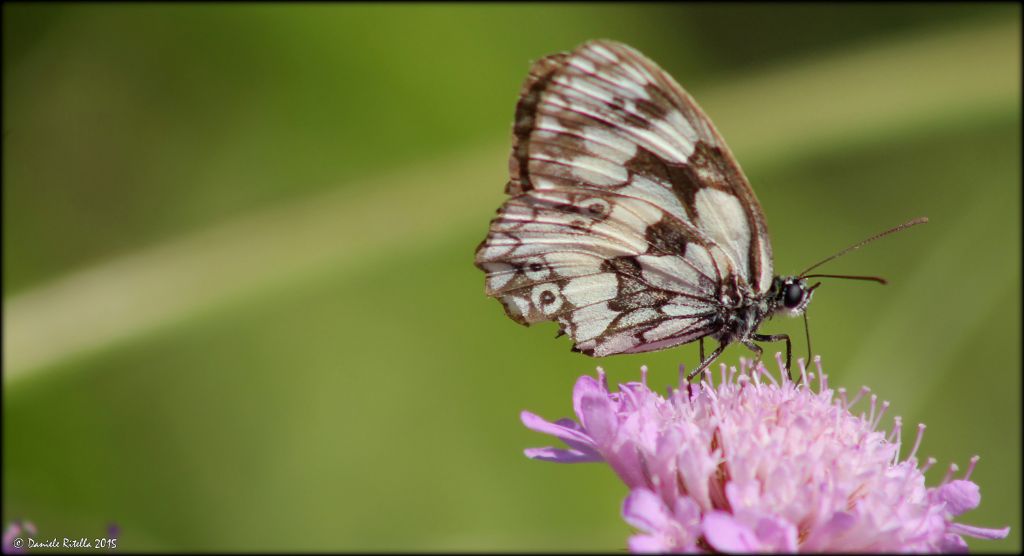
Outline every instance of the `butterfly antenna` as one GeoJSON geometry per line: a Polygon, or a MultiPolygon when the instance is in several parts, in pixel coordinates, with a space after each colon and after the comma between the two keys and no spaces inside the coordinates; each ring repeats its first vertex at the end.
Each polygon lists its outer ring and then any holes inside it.
{"type": "MultiPolygon", "coordinates": [[[[846,248],[818,262],[801,272],[799,276],[803,278],[810,277],[806,274],[816,268],[824,264],[885,236],[919,224],[928,223],[928,217],[919,217],[906,222],[870,237],[846,248]]],[[[834,275],[811,275],[813,276],[843,278],[867,280],[871,280],[885,284],[885,280],[879,277],[856,276],[834,275]]]]}
{"type": "Polygon", "coordinates": [[[800,277],[807,278],[823,277],[830,278],[836,278],[858,280],[874,281],[884,285],[887,284],[887,280],[881,277],[875,276],[847,275],[821,274],[813,274],[809,275],[804,275],[800,277]]]}

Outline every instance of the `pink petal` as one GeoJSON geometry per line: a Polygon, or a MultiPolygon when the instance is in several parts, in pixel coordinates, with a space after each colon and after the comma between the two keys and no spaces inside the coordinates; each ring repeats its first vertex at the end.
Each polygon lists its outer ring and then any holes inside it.
{"type": "Polygon", "coordinates": [[[554,424],[576,432],[583,436],[586,441],[580,441],[577,436],[569,436],[559,438],[570,447],[585,452],[592,452],[596,455],[597,453],[594,448],[593,441],[580,424],[568,418],[564,418],[554,421],[554,424]]]}
{"type": "Polygon", "coordinates": [[[581,405],[581,401],[584,396],[591,395],[602,397],[607,397],[608,393],[602,386],[597,379],[588,375],[583,375],[577,380],[573,389],[573,408],[578,418],[583,419],[583,414],[581,405]]]}
{"type": "Polygon", "coordinates": [[[637,488],[632,490],[623,503],[622,514],[625,521],[635,528],[648,533],[655,533],[663,531],[669,524],[670,517],[662,500],[654,493],[644,488],[637,488]]]}
{"type": "Polygon", "coordinates": [[[767,550],[774,552],[796,552],[798,547],[797,538],[797,531],[793,524],[778,518],[761,518],[757,523],[755,529],[755,533],[760,545],[767,550]]]}
{"type": "Polygon", "coordinates": [[[825,524],[813,528],[808,536],[802,544],[803,549],[807,551],[821,551],[825,543],[829,543],[834,546],[837,540],[841,538],[844,533],[856,525],[858,519],[853,515],[846,512],[835,512],[825,524]]]}
{"type": "Polygon", "coordinates": [[[753,532],[748,528],[737,522],[730,514],[720,511],[713,511],[705,515],[703,522],[704,536],[708,543],[717,550],[723,552],[730,552],[747,553],[759,550],[761,546],[753,532]]]}
{"type": "Polygon", "coordinates": [[[618,424],[610,400],[604,394],[586,394],[580,400],[580,416],[583,425],[596,446],[600,450],[611,447],[614,442],[618,424]]]}
{"type": "Polygon", "coordinates": [[[12,523],[8,525],[8,528],[4,531],[3,538],[3,545],[6,549],[21,532],[21,527],[16,523],[12,523]]]}
{"type": "Polygon", "coordinates": [[[559,463],[572,463],[595,462],[603,461],[600,456],[592,453],[587,453],[572,449],[568,450],[550,447],[524,449],[524,453],[528,458],[559,463]]]}
{"type": "Polygon", "coordinates": [[[954,516],[976,508],[980,503],[980,490],[977,484],[970,481],[960,480],[954,480],[942,486],[937,489],[937,495],[938,499],[945,503],[947,508],[954,516]]]}
{"type": "Polygon", "coordinates": [[[964,540],[959,535],[951,534],[945,534],[939,548],[939,550],[945,553],[964,554],[968,553],[968,546],[964,540]]]}
{"type": "Polygon", "coordinates": [[[694,536],[699,536],[700,530],[701,510],[697,503],[689,496],[686,496],[681,498],[677,498],[675,503],[674,516],[675,521],[685,527],[692,526],[694,536]]]}
{"type": "Polygon", "coordinates": [[[949,532],[960,535],[967,535],[976,538],[980,538],[992,540],[1005,538],[1010,533],[1010,527],[999,529],[985,528],[957,523],[952,523],[949,528],[949,532]]]}
{"type": "Polygon", "coordinates": [[[552,423],[528,411],[521,411],[521,421],[528,428],[537,432],[554,436],[564,441],[578,449],[587,448],[593,448],[594,444],[591,438],[584,433],[576,429],[565,426],[563,419],[556,423],[552,423]]]}
{"type": "Polygon", "coordinates": [[[667,552],[672,548],[664,541],[664,537],[651,535],[633,535],[628,539],[629,551],[632,553],[663,553],[667,552]]]}

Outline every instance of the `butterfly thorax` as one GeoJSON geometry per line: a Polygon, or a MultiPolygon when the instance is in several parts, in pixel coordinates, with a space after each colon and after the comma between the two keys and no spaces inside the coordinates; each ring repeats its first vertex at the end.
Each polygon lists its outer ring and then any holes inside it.
{"type": "Polygon", "coordinates": [[[736,300],[731,303],[724,303],[719,306],[713,326],[719,329],[709,336],[724,344],[749,340],[756,332],[761,322],[770,317],[775,311],[775,299],[770,292],[762,296],[740,290],[737,297],[723,296],[723,301],[736,300]]]}
{"type": "Polygon", "coordinates": [[[709,336],[723,343],[743,342],[751,340],[762,322],[778,313],[785,313],[791,316],[796,316],[803,313],[810,301],[814,288],[808,288],[805,280],[797,276],[780,277],[776,275],[769,290],[761,295],[750,292],[748,288],[732,288],[722,298],[715,321],[718,330],[709,336]]]}

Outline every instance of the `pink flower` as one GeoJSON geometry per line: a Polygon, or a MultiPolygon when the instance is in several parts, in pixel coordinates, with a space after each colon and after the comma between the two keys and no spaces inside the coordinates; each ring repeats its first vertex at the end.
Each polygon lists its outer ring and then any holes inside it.
{"type": "MultiPolygon", "coordinates": [[[[38,534],[37,528],[33,522],[25,520],[18,520],[9,522],[3,533],[2,553],[7,554],[24,553],[28,548],[32,548],[28,540],[38,534]]],[[[119,534],[120,528],[116,523],[112,523],[108,525],[106,541],[100,544],[98,538],[92,548],[101,548],[116,549],[116,538],[119,534]],[[114,539],[114,543],[110,543],[108,539],[114,539]]],[[[49,539],[39,541],[47,543],[49,539]]],[[[37,544],[36,548],[40,548],[37,544]]]]}
{"type": "Polygon", "coordinates": [[[606,461],[630,489],[622,510],[624,519],[640,532],[628,541],[631,552],[702,551],[738,552],[901,551],[926,552],[967,550],[961,535],[990,539],[1005,538],[1010,528],[989,529],[954,523],[954,518],[980,504],[979,488],[969,479],[978,459],[975,455],[962,479],[952,480],[957,468],[953,464],[939,486],[926,488],[924,473],[936,461],[931,458],[920,468],[915,457],[925,427],[921,424],[908,458],[900,460],[901,437],[899,416],[888,433],[876,430],[889,405],[870,395],[870,411],[856,416],[849,411],[869,390],[865,388],[851,401],[844,390],[830,390],[818,358],[818,392],[807,386],[814,377],[801,363],[801,385],[775,380],[761,364],[754,368],[742,359],[740,369],[723,367],[716,387],[708,370],[701,385],[683,385],[663,397],[647,389],[645,367],[642,382],[620,385],[618,392],[610,392],[600,367],[597,378],[582,376],[573,390],[573,405],[579,423],[566,418],[552,423],[524,410],[521,420],[528,428],[560,438],[569,448],[538,448],[525,450],[529,458],[566,463],[606,461]]]}
{"type": "Polygon", "coordinates": [[[2,550],[4,554],[19,553],[26,551],[25,544],[26,542],[23,536],[33,536],[37,534],[36,526],[30,521],[14,521],[9,522],[3,533],[2,550]]]}

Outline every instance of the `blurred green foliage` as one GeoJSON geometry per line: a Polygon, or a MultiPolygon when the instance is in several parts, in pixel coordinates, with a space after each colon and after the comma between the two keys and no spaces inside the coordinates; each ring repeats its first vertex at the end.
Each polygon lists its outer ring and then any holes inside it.
{"type": "MultiPolygon", "coordinates": [[[[1009,5],[273,5],[3,5],[4,303],[47,296],[54,281],[254,214],[285,215],[277,209],[342,193],[337,220],[373,222],[355,237],[317,239],[375,246],[303,270],[250,294],[202,303],[187,314],[86,352],[71,352],[14,379],[4,369],[3,519],[31,518],[43,535],[98,536],[111,520],[121,525],[122,547],[131,550],[619,550],[630,532],[618,513],[625,491],[610,471],[597,465],[559,466],[527,461],[520,449],[549,443],[518,424],[524,407],[551,418],[568,415],[573,380],[599,362],[571,353],[551,326],[518,327],[485,295],[471,256],[501,198],[511,113],[529,61],[600,36],[629,42],[666,67],[709,109],[744,165],[769,219],[779,272],[795,271],[845,245],[912,216],[928,215],[933,222],[836,262],[830,271],[884,274],[893,284],[828,283],[810,309],[813,339],[836,386],[870,385],[908,425],[928,423],[922,453],[962,464],[977,452],[983,503],[964,522],[1014,528],[1006,541],[969,542],[974,550],[1020,551],[1020,169],[1019,6],[1009,5]],[[773,152],[775,97],[797,71],[823,92],[837,71],[877,92],[893,85],[872,72],[909,49],[928,63],[974,71],[970,84],[951,73],[947,89],[914,89],[920,106],[961,93],[985,101],[911,119],[885,118],[861,138],[838,131],[773,152]],[[360,199],[376,199],[389,186],[437,201],[359,215],[360,199]],[[990,34],[1008,37],[1004,51],[966,50],[958,60],[929,55],[928,49],[952,40],[981,45],[990,34]],[[757,118],[738,122],[728,103],[699,94],[725,90],[757,118]],[[459,172],[479,152],[488,172],[459,172]],[[766,139],[758,143],[730,133],[733,128],[766,139]],[[442,176],[419,169],[455,168],[442,176]]],[[[640,363],[650,365],[654,383],[673,382],[678,364],[696,361],[695,345],[663,352],[601,360],[613,381],[635,380],[640,363]]],[[[825,96],[807,96],[797,106],[825,119],[848,108],[825,96]]],[[[854,111],[902,114],[915,108],[884,104],[848,102],[854,111]]],[[[764,328],[803,337],[799,321],[780,320],[764,328]]],[[[86,329],[95,325],[69,310],[61,321],[86,329]]],[[[17,322],[5,311],[5,353],[17,322]]],[[[256,247],[275,239],[256,232],[243,241],[256,247]]],[[[268,248],[268,270],[281,264],[268,248]]],[[[725,360],[748,355],[731,347],[725,360]]]]}

